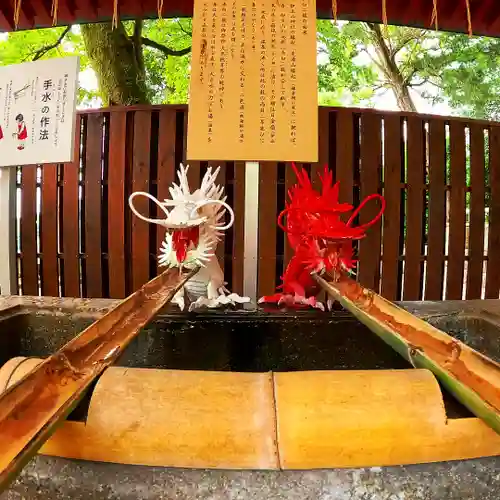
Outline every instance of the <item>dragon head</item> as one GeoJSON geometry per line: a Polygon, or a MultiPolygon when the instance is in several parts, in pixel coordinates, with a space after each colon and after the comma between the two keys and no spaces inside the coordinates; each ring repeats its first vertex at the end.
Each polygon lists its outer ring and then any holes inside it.
{"type": "Polygon", "coordinates": [[[339,182],[333,183],[333,173],[326,166],[320,178],[322,188],[320,192],[315,190],[312,185],[308,173],[302,167],[299,172],[296,166],[292,164],[298,183],[291,187],[288,193],[289,200],[278,218],[278,226],[287,233],[291,244],[310,270],[318,272],[325,270],[328,272],[341,270],[350,272],[354,266],[352,241],[362,239],[365,235],[365,231],[379,220],[385,209],[385,200],[380,194],[369,195],[352,213],[346,223],[341,219],[341,215],[353,210],[353,206],[346,203],[339,203],[339,182]],[[372,199],[380,199],[381,209],[374,219],[360,226],[352,227],[353,222],[365,204],[372,199]],[[286,215],[286,224],[283,224],[283,219],[286,215]]]}
{"type": "Polygon", "coordinates": [[[234,214],[230,206],[225,202],[224,187],[214,184],[221,167],[212,172],[212,167],[208,168],[202,180],[200,188],[191,193],[187,176],[189,166],[185,167],[181,164],[177,172],[178,184],[174,183],[169,189],[171,198],[161,202],[149,193],[143,192],[133,192],[129,198],[129,206],[135,215],[145,221],[163,226],[168,230],[161,249],[159,260],[160,265],[172,267],[177,266],[203,266],[214,254],[217,243],[222,232],[230,228],[234,222],[234,214]],[[161,219],[152,219],[141,215],[133,205],[133,199],[139,196],[144,196],[154,202],[165,216],[161,219]],[[227,210],[230,216],[230,221],[223,225],[222,220],[227,210]]]}

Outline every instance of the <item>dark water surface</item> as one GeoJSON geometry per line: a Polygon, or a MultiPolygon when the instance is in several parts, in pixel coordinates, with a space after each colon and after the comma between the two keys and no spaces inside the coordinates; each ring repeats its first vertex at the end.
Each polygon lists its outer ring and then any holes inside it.
{"type": "MultiPolygon", "coordinates": [[[[316,370],[353,370],[408,369],[411,365],[367,328],[346,312],[337,310],[330,314],[313,311],[286,312],[276,311],[234,311],[228,310],[194,314],[161,314],[145,328],[124,352],[117,365],[126,367],[252,372],[316,370]]],[[[59,311],[19,309],[16,313],[0,317],[0,366],[9,359],[16,356],[48,357],[98,318],[59,311]]],[[[470,416],[469,412],[444,391],[445,403],[449,417],[470,416]]]]}

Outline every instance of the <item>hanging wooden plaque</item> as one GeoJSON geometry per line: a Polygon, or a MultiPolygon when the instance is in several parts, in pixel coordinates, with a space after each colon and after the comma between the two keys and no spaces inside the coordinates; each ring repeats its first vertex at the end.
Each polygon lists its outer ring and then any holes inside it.
{"type": "Polygon", "coordinates": [[[318,162],[318,123],[316,51],[316,0],[194,0],[192,68],[188,126],[187,153],[188,160],[225,160],[318,162]]]}

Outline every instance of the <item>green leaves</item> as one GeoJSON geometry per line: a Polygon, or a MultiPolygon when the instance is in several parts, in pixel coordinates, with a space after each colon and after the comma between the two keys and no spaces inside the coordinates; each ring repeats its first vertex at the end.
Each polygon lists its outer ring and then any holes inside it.
{"type": "Polygon", "coordinates": [[[439,49],[422,56],[423,69],[441,91],[441,96],[462,115],[487,119],[498,119],[500,115],[500,40],[486,37],[480,37],[470,38],[463,34],[441,33],[439,37],[439,49]]]}
{"type": "MultiPolygon", "coordinates": [[[[91,67],[85,45],[79,26],[74,26],[59,43],[59,40],[66,28],[58,28],[17,32],[8,34],[0,43],[0,65],[11,65],[33,60],[39,53],[43,51],[42,59],[72,55],[80,55],[82,72],[91,67]]],[[[184,103],[188,101],[190,65],[191,58],[190,54],[182,56],[168,56],[156,49],[142,44],[142,51],[146,73],[146,83],[150,102],[154,104],[169,103],[184,103]]],[[[142,32],[143,36],[173,50],[180,50],[191,46],[192,21],[188,19],[168,19],[170,20],[145,21],[142,32]]],[[[80,105],[89,105],[101,94],[98,90],[79,88],[78,101],[80,105]]],[[[129,38],[133,36],[134,22],[125,22],[124,26],[129,38]]]]}
{"type": "Polygon", "coordinates": [[[500,119],[500,39],[484,37],[470,37],[464,34],[446,33],[396,26],[381,27],[367,23],[351,22],[335,25],[330,21],[318,21],[318,73],[320,102],[328,102],[327,95],[343,96],[350,93],[354,103],[361,102],[367,105],[373,104],[377,89],[390,88],[397,94],[404,87],[418,93],[430,103],[445,102],[460,115],[488,119],[500,119]],[[377,31],[382,35],[377,39],[377,31]],[[385,58],[382,49],[386,50],[385,58]]]}
{"type": "MultiPolygon", "coordinates": [[[[188,103],[191,54],[180,56],[167,56],[159,51],[143,45],[143,51],[151,102],[155,104],[178,103],[188,103]]],[[[180,50],[191,46],[192,19],[163,19],[162,20],[145,22],[143,32],[144,36],[174,50],[180,50]]]]}
{"type": "Polygon", "coordinates": [[[345,25],[337,25],[330,21],[324,21],[318,20],[317,25],[318,55],[318,87],[320,104],[329,105],[338,105],[350,98],[351,103],[369,102],[374,93],[374,86],[377,77],[375,69],[371,63],[365,64],[361,61],[355,61],[363,49],[359,37],[352,36],[352,32],[356,30],[359,23],[349,23],[345,25]]]}
{"type": "MultiPolygon", "coordinates": [[[[445,102],[459,114],[483,119],[500,119],[500,40],[486,37],[471,38],[462,34],[433,32],[414,28],[392,26],[384,27],[368,23],[342,22],[336,24],[331,21],[317,20],[318,102],[323,105],[373,105],[382,90],[392,90],[401,96],[404,89],[413,93],[417,92],[430,103],[445,102]]],[[[41,59],[76,54],[81,57],[82,70],[89,68],[89,61],[79,26],[73,26],[60,43],[57,43],[66,28],[58,28],[10,33],[0,40],[0,65],[9,65],[31,60],[44,49],[41,59]]],[[[174,56],[142,43],[148,98],[152,104],[188,102],[191,55],[174,56]]],[[[192,19],[144,20],[142,36],[175,52],[191,46],[192,19]]],[[[99,93],[91,89],[80,89],[80,103],[90,103],[99,93]]],[[[133,37],[135,25],[133,21],[124,23],[128,36],[133,37]]],[[[398,99],[400,106],[405,103],[398,99]]]]}
{"type": "MultiPolygon", "coordinates": [[[[8,33],[5,40],[0,41],[0,65],[4,66],[7,65],[16,64],[33,60],[36,54],[42,47],[54,45],[62,33],[64,32],[65,28],[54,28],[56,29],[44,30],[23,31],[12,33],[8,33]]],[[[54,57],[61,57],[65,55],[73,54],[70,47],[66,44],[62,43],[41,57],[43,59],[54,57]]]]}

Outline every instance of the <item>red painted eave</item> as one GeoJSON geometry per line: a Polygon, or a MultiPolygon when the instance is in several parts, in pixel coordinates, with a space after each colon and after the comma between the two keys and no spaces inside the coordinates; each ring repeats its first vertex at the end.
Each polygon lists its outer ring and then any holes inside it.
{"type": "MultiPolygon", "coordinates": [[[[113,0],[59,0],[58,26],[111,20],[113,13],[113,0]]],[[[388,24],[405,25],[426,28],[431,27],[431,23],[433,0],[386,0],[388,24]]],[[[500,36],[500,0],[470,0],[471,17],[473,33],[480,35],[500,36]]],[[[382,22],[382,0],[338,0],[338,19],[382,22]]],[[[468,32],[466,0],[437,0],[439,29],[451,31],[468,32]]],[[[52,26],[51,9],[52,0],[21,0],[21,9],[18,29],[30,29],[48,27],[52,26]]],[[[119,14],[121,19],[146,18],[156,18],[158,0],[119,0],[119,14]]],[[[165,0],[163,17],[192,17],[193,7],[193,0],[165,0]]],[[[0,0],[0,31],[14,31],[12,0],[0,0]]],[[[332,0],[317,0],[317,17],[323,19],[332,18],[332,0]]]]}

